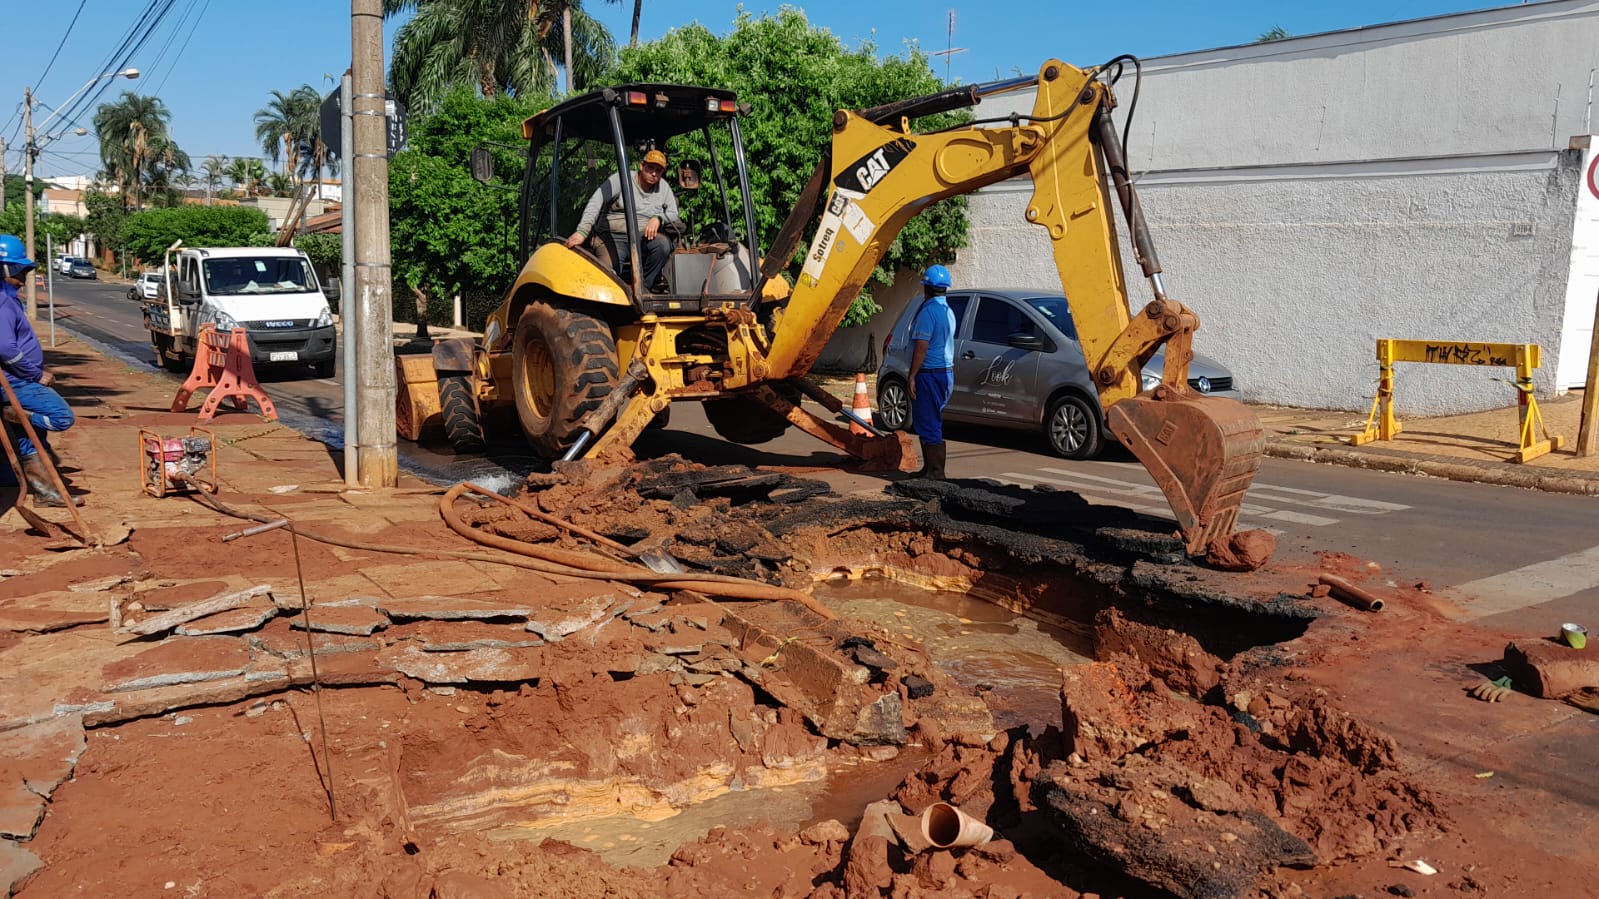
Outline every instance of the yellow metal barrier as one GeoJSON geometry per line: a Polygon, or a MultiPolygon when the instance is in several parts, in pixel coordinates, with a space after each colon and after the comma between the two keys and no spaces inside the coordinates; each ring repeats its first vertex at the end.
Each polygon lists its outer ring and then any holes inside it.
{"type": "Polygon", "coordinates": [[[1533,394],[1532,372],[1541,364],[1541,347],[1536,344],[1518,344],[1380,339],[1376,343],[1376,354],[1380,367],[1379,387],[1364,432],[1348,439],[1352,445],[1362,445],[1378,440],[1391,440],[1403,430],[1393,411],[1394,376],[1392,367],[1399,362],[1515,367],[1520,427],[1520,447],[1512,461],[1524,463],[1562,447],[1563,437],[1549,435],[1533,394]]]}

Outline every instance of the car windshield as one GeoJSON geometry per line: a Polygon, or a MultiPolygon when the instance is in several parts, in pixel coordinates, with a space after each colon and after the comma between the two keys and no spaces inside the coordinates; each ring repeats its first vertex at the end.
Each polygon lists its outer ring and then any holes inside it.
{"type": "Polygon", "coordinates": [[[1077,336],[1066,299],[1061,296],[1028,297],[1025,302],[1048,319],[1053,326],[1065,336],[1075,340],[1077,336]]]}
{"type": "Polygon", "coordinates": [[[216,258],[204,260],[203,269],[208,293],[212,295],[246,295],[308,292],[315,289],[315,282],[304,260],[296,257],[248,257],[244,258],[216,258]]]}

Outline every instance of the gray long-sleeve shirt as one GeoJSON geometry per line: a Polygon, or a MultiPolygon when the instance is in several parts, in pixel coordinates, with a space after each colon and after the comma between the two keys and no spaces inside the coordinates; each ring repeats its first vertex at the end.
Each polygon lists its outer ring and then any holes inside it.
{"type": "MultiPolygon", "coordinates": [[[[624,204],[621,195],[620,172],[612,175],[593,193],[584,210],[576,230],[586,235],[593,233],[594,227],[602,214],[611,217],[611,230],[625,229],[624,204]]],[[[634,203],[640,229],[653,216],[665,223],[679,221],[679,210],[673,191],[664,178],[659,181],[654,191],[647,191],[640,186],[635,176],[633,183],[634,189],[634,203]]]]}

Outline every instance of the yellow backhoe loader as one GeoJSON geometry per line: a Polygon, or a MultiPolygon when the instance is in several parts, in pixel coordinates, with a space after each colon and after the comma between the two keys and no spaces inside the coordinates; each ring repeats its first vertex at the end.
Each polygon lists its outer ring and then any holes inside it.
{"type": "MultiPolygon", "coordinates": [[[[521,184],[521,270],[479,340],[442,341],[430,356],[401,357],[401,433],[414,440],[435,419],[459,447],[481,445],[483,421],[512,408],[531,446],[550,459],[601,456],[626,448],[675,401],[699,401],[719,435],[738,443],[764,443],[794,425],[876,467],[910,469],[916,463],[906,434],[851,434],[844,405],[803,378],[905,222],[934,201],[1026,174],[1035,185],[1025,218],[1045,229],[1110,429],[1150,471],[1170,502],[1190,553],[1235,565],[1246,548],[1234,533],[1239,506],[1259,464],[1265,438],[1256,416],[1239,402],[1192,393],[1186,379],[1197,315],[1167,294],[1111,114],[1113,78],[1136,59],[1122,57],[1090,71],[1051,59],[1034,76],[960,88],[864,110],[835,112],[832,143],[770,248],[761,253],[739,120],[750,112],[729,90],[641,83],[597,91],[560,104],[523,122],[528,154],[521,184]],[[684,222],[658,283],[642,283],[633,171],[652,149],[668,154],[684,222]],[[910,128],[918,117],[974,106],[986,95],[1036,89],[1032,113],[920,134],[910,128]],[[596,188],[620,172],[611,234],[568,247],[583,208],[596,188]],[[1120,205],[1137,260],[1152,287],[1153,301],[1132,313],[1112,216],[1120,205]],[[1141,393],[1141,368],[1165,344],[1161,384],[1141,393]],[[780,275],[820,216],[794,287],[780,275]],[[801,405],[806,397],[826,411],[820,416],[801,405]]],[[[492,180],[492,157],[481,147],[472,158],[475,177],[492,180]]]]}

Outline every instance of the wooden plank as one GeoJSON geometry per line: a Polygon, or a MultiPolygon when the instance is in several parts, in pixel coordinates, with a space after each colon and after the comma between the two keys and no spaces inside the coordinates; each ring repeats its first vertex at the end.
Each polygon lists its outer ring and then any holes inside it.
{"type": "Polygon", "coordinates": [[[166,631],[188,622],[208,615],[241,607],[256,596],[270,593],[272,588],[268,585],[258,585],[239,591],[221,594],[158,614],[137,623],[120,628],[119,633],[143,636],[166,631]]]}

